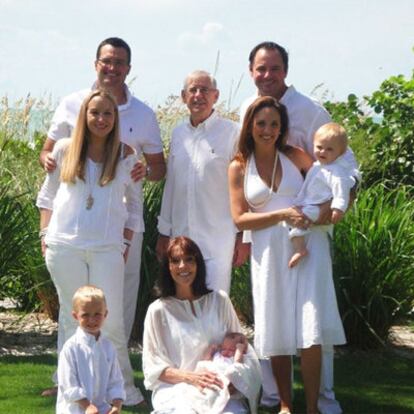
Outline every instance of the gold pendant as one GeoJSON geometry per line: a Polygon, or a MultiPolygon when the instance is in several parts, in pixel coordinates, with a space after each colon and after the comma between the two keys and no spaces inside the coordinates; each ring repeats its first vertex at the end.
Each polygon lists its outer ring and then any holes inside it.
{"type": "Polygon", "coordinates": [[[94,203],[94,199],[90,193],[89,196],[87,198],[86,205],[86,209],[89,210],[91,209],[94,203]]]}

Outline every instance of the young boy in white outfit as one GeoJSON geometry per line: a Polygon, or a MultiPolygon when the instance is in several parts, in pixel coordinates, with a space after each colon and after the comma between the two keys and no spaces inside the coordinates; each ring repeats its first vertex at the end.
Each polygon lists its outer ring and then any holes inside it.
{"type": "Polygon", "coordinates": [[[196,371],[211,371],[218,374],[223,383],[223,388],[217,387],[217,389],[205,388],[200,390],[193,386],[186,384],[182,384],[186,396],[191,402],[190,404],[196,414],[220,414],[230,399],[241,399],[248,398],[250,406],[250,411],[246,408],[246,412],[257,413],[257,400],[261,384],[260,368],[257,358],[252,350],[248,351],[248,343],[246,338],[242,333],[230,332],[225,337],[220,345],[213,345],[209,346],[202,360],[197,363],[196,371]],[[256,363],[251,365],[252,369],[242,375],[237,367],[244,363],[245,357],[255,359],[256,363]]]}
{"type": "Polygon", "coordinates": [[[76,333],[65,343],[59,356],[58,367],[58,392],[56,410],[56,414],[117,414],[121,413],[122,402],[125,398],[124,385],[122,374],[119,365],[115,348],[109,340],[102,336],[101,329],[108,313],[105,297],[102,290],[92,285],[88,285],[79,288],[75,293],[72,300],[72,314],[79,324],[76,333]]]}
{"type": "MultiPolygon", "coordinates": [[[[339,223],[348,207],[350,191],[360,178],[360,173],[343,156],[347,150],[348,143],[346,131],[343,127],[335,123],[329,123],[320,127],[316,132],[314,138],[314,154],[317,160],[307,173],[306,178],[294,204],[302,208],[302,212],[313,222],[319,218],[319,205],[332,199],[331,206],[332,212],[330,220],[333,224],[339,223]]],[[[312,231],[292,227],[288,233],[294,248],[294,252],[288,264],[291,269],[308,253],[306,246],[304,235],[312,231]]],[[[324,226],[327,231],[331,231],[332,225],[324,226]]]]}

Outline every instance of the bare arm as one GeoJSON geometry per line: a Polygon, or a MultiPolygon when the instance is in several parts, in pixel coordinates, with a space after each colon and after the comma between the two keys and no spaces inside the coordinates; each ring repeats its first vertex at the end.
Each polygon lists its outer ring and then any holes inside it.
{"type": "Polygon", "coordinates": [[[303,221],[303,216],[296,208],[290,208],[282,209],[266,212],[253,212],[249,211],[249,207],[245,198],[244,189],[244,168],[238,160],[233,160],[228,169],[231,213],[234,221],[239,230],[253,230],[265,228],[277,224],[282,221],[286,221],[291,224],[297,226],[303,221]]]}
{"type": "MultiPolygon", "coordinates": [[[[44,231],[45,232],[47,228],[50,221],[50,219],[52,215],[52,210],[44,209],[46,208],[41,208],[40,211],[40,232],[44,231]]],[[[46,250],[46,244],[45,246],[44,238],[45,234],[41,234],[41,248],[42,254],[44,257],[46,250]]]]}
{"type": "Polygon", "coordinates": [[[45,170],[45,171],[50,172],[54,171],[56,167],[56,162],[52,155],[52,151],[54,147],[55,143],[55,141],[50,138],[46,138],[42,149],[40,153],[39,160],[39,161],[41,165],[45,170]]]}
{"type": "Polygon", "coordinates": [[[234,267],[238,267],[243,265],[248,259],[250,255],[250,243],[243,243],[243,233],[239,232],[236,237],[235,246],[233,255],[233,259],[232,263],[234,267]]]}
{"type": "Polygon", "coordinates": [[[164,156],[162,152],[161,153],[149,154],[144,153],[144,157],[146,162],[146,166],[143,162],[139,161],[135,164],[131,172],[131,176],[134,181],[138,181],[144,178],[151,181],[160,181],[165,176],[166,170],[166,166],[164,156]]]}

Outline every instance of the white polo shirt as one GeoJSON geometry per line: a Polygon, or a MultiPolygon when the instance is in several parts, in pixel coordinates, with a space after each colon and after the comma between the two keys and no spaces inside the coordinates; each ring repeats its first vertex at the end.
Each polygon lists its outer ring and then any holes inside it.
{"type": "MultiPolygon", "coordinates": [[[[300,93],[291,84],[285,92],[280,101],[287,109],[289,121],[289,125],[288,144],[302,148],[313,157],[313,136],[319,127],[331,121],[331,117],[324,107],[319,103],[311,98],[300,93]]],[[[259,95],[255,94],[243,102],[240,109],[240,119],[243,120],[248,107],[259,95]]]]}
{"type": "MultiPolygon", "coordinates": [[[[159,128],[154,111],[140,100],[132,96],[126,85],[125,90],[127,99],[126,103],[118,106],[120,125],[120,137],[121,141],[129,145],[136,150],[138,157],[143,153],[150,154],[161,153],[163,149],[159,128]]],[[[76,123],[81,105],[86,96],[93,90],[91,89],[85,89],[66,96],[60,103],[56,109],[48,132],[48,137],[54,141],[71,136],[71,133],[76,123]]]]}

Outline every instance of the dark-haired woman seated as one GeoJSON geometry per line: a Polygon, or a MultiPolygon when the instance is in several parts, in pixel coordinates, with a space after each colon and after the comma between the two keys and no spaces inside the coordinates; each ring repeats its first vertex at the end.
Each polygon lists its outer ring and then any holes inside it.
{"type": "MultiPolygon", "coordinates": [[[[180,387],[183,384],[190,384],[202,391],[206,388],[212,389],[223,388],[223,383],[218,374],[211,371],[195,371],[196,365],[210,345],[220,344],[227,332],[240,332],[240,325],[230,300],[223,291],[215,292],[207,289],[205,279],[205,264],[199,248],[193,241],[185,237],[177,237],[170,241],[163,263],[162,271],[157,284],[159,299],[150,305],[145,320],[143,350],[143,369],[145,378],[144,385],[153,391],[152,398],[154,413],[196,413],[180,387]]],[[[230,382],[239,387],[236,379],[245,376],[249,378],[243,390],[237,389],[233,393],[222,413],[249,413],[244,396],[247,396],[253,404],[260,384],[260,368],[253,350],[249,347],[243,363],[233,373],[235,381],[230,377],[230,382]]]]}

